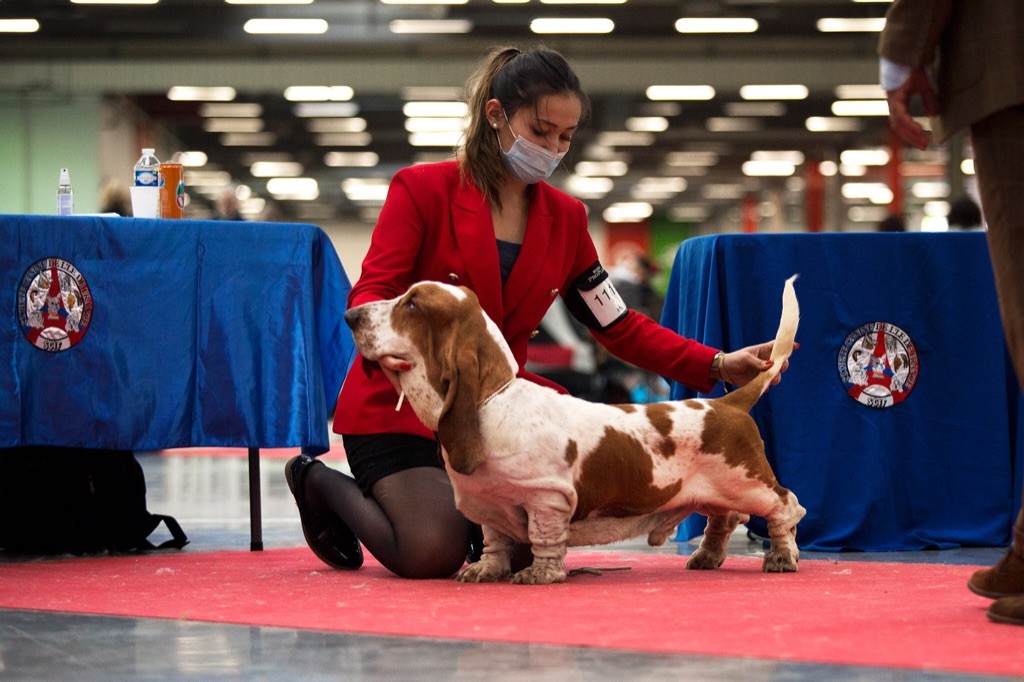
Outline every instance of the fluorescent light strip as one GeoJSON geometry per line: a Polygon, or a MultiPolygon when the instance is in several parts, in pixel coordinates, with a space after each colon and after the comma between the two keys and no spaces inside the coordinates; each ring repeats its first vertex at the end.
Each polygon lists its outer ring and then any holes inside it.
{"type": "Polygon", "coordinates": [[[612,32],[615,26],[613,20],[606,18],[538,18],[532,20],[530,24],[531,31],[538,34],[607,34],[612,32]]]}
{"type": "Polygon", "coordinates": [[[354,152],[332,151],[325,154],[323,158],[324,164],[330,167],[373,167],[379,165],[379,154],[372,152],[354,152]]]}
{"type": "Polygon", "coordinates": [[[430,100],[453,101],[459,100],[463,95],[463,91],[461,87],[455,86],[410,86],[401,88],[401,98],[406,101],[430,100]]]}
{"type": "Polygon", "coordinates": [[[307,129],[315,133],[357,133],[364,132],[367,127],[367,122],[364,118],[358,117],[350,118],[316,118],[307,120],[307,129]]]}
{"type": "Polygon", "coordinates": [[[303,102],[295,105],[293,112],[295,116],[302,118],[352,117],[359,113],[359,107],[356,103],[348,102],[303,102]]]}
{"type": "Polygon", "coordinates": [[[805,126],[809,132],[854,132],[862,129],[862,125],[857,119],[848,117],[808,117],[805,122],[805,126]]]}
{"type": "Polygon", "coordinates": [[[819,32],[827,33],[834,32],[881,32],[885,25],[885,17],[878,18],[823,18],[818,20],[816,25],[819,32]]]}
{"type": "Polygon", "coordinates": [[[408,118],[431,117],[458,118],[465,117],[468,113],[468,105],[464,102],[425,101],[419,102],[414,101],[403,104],[403,114],[408,118]]]}
{"type": "Polygon", "coordinates": [[[354,95],[354,90],[349,86],[290,86],[285,89],[284,94],[285,99],[292,101],[332,102],[339,101],[343,102],[351,100],[354,95]]]}
{"type": "Polygon", "coordinates": [[[668,129],[669,123],[665,117],[655,116],[649,117],[634,117],[628,118],[625,122],[625,128],[631,132],[662,132],[668,129]]]}
{"type": "Polygon", "coordinates": [[[739,91],[740,97],[745,100],[802,100],[808,97],[809,92],[806,86],[798,84],[787,84],[785,85],[750,85],[742,86],[739,91]]]}
{"type": "Polygon", "coordinates": [[[255,103],[208,103],[200,106],[199,111],[199,115],[203,117],[222,118],[256,118],[261,116],[263,112],[262,105],[255,103]]]}
{"type": "Polygon", "coordinates": [[[841,100],[833,103],[831,107],[832,113],[836,116],[888,116],[889,112],[887,100],[841,100]]]}
{"type": "Polygon", "coordinates": [[[886,99],[886,93],[880,85],[876,84],[844,84],[836,87],[834,91],[835,95],[838,99],[886,99]]]}
{"type": "Polygon", "coordinates": [[[209,101],[228,102],[233,100],[236,96],[236,92],[234,88],[228,87],[207,87],[185,86],[172,86],[167,93],[167,98],[173,101],[209,101]]]}
{"type": "Polygon", "coordinates": [[[726,33],[754,33],[759,29],[759,24],[754,18],[681,18],[675,22],[675,28],[677,32],[685,34],[726,33]]]}
{"type": "Polygon", "coordinates": [[[40,25],[36,19],[0,19],[0,33],[33,33],[39,31],[40,25]]]}
{"type": "Polygon", "coordinates": [[[297,162],[256,162],[250,166],[250,172],[253,177],[297,177],[302,175],[303,171],[303,167],[301,163],[297,162]]]}
{"type": "Polygon", "coordinates": [[[715,91],[711,85],[652,85],[646,89],[646,95],[649,99],[654,100],[703,101],[714,99],[715,91]]]}
{"type": "Polygon", "coordinates": [[[264,127],[264,122],[258,118],[208,118],[203,121],[203,128],[205,132],[220,133],[258,133],[263,131],[264,127]]]}
{"type": "Polygon", "coordinates": [[[393,34],[463,34],[471,32],[473,24],[466,20],[395,20],[390,22],[389,29],[393,34]]]}
{"type": "Polygon", "coordinates": [[[329,27],[327,21],[322,19],[249,19],[244,25],[245,32],[252,34],[281,34],[296,35],[300,34],[307,35],[326,33],[329,27]]]}
{"type": "Polygon", "coordinates": [[[786,106],[780,102],[766,101],[746,101],[744,102],[734,102],[726,103],[723,108],[724,113],[728,116],[737,117],[777,117],[785,115],[786,111],[786,106]]]}

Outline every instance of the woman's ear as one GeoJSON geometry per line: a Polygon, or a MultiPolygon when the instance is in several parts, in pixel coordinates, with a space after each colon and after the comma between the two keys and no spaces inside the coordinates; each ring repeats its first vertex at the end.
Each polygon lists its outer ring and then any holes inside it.
{"type": "Polygon", "coordinates": [[[485,103],[485,113],[487,120],[487,125],[492,128],[499,129],[505,120],[503,110],[500,102],[497,98],[492,98],[485,103]]]}

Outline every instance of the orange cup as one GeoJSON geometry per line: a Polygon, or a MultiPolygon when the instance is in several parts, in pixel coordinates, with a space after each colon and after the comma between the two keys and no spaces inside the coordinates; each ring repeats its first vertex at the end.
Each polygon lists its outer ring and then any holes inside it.
{"type": "Polygon", "coordinates": [[[183,177],[183,166],[179,163],[160,163],[158,173],[160,217],[165,218],[179,219],[184,217],[185,195],[183,177]]]}

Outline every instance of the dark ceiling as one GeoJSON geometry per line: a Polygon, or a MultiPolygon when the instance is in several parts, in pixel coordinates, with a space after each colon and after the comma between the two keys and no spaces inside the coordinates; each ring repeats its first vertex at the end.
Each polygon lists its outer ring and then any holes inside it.
{"type": "MultiPolygon", "coordinates": [[[[388,4],[374,0],[320,0],[302,5],[229,4],[223,0],[164,0],[152,5],[73,4],[67,0],[0,0],[0,18],[36,18],[41,28],[32,34],[2,34],[0,60],[9,63],[44,60],[123,62],[125,70],[140,59],[187,63],[246,60],[254,72],[245,84],[221,83],[238,89],[233,102],[260,104],[262,131],[274,134],[274,144],[262,147],[223,146],[222,133],[206,131],[200,102],[168,100],[165,89],[115,91],[169,130],[185,149],[206,152],[209,168],[222,170],[276,207],[279,216],[309,219],[373,219],[375,202],[352,201],[340,188],[344,178],[388,178],[399,168],[421,158],[450,154],[451,147],[413,147],[409,142],[400,88],[356,88],[352,100],[370,138],[365,146],[322,145],[277,85],[261,87],[259,73],[282,61],[323,60],[377,64],[381,74],[392,74],[396,64],[474,62],[491,46],[547,44],[562,51],[578,69],[593,100],[593,119],[577,138],[554,182],[575,191],[569,176],[578,162],[596,158],[593,144],[603,132],[625,132],[632,117],[665,116],[668,128],[653,133],[649,144],[603,147],[627,163],[627,175],[612,178],[612,188],[605,196],[585,198],[593,216],[615,202],[638,201],[636,187],[644,177],[684,177],[664,198],[647,199],[657,214],[692,215],[694,220],[735,222],[738,204],[735,192],[721,190],[722,184],[757,194],[762,201],[776,204],[783,221],[800,226],[804,169],[814,160],[838,161],[842,150],[884,147],[887,141],[884,115],[845,118],[846,132],[811,132],[806,125],[809,117],[832,119],[837,86],[872,84],[877,32],[819,31],[819,21],[828,18],[879,19],[890,4],[847,0],[632,0],[619,4],[547,4],[535,0],[519,3],[474,0],[452,5],[388,4]],[[270,154],[302,164],[302,175],[318,180],[319,198],[305,201],[275,200],[267,192],[266,179],[251,176],[253,154],[270,154]],[[644,93],[648,84],[703,84],[702,74],[717,74],[718,64],[728,64],[730,76],[714,82],[715,96],[709,101],[653,101],[644,93]],[[809,72],[815,78],[805,99],[769,102],[744,100],[738,90],[748,69],[755,84],[798,84],[809,72]],[[608,18],[615,29],[606,35],[538,35],[529,28],[534,18],[608,18]],[[252,19],[316,18],[327,21],[326,33],[306,36],[248,35],[242,27],[252,19]],[[755,151],[796,151],[803,155],[792,176],[762,178],[743,175],[742,166],[755,151]],[[758,20],[758,31],[748,34],[680,34],[674,22],[687,18],[749,17],[758,20]],[[393,20],[466,20],[469,33],[443,35],[395,34],[393,20]],[[374,152],[380,162],[373,168],[330,167],[323,160],[330,151],[374,152]],[[712,166],[666,166],[673,152],[714,152],[712,166]],[[636,83],[635,67],[650,60],[661,66],[650,82],[636,83]],[[703,65],[696,79],[690,71],[693,64],[703,65]]],[[[450,87],[470,74],[438,68],[436,84],[450,87]]],[[[834,227],[844,227],[850,206],[868,201],[848,198],[834,227]]],[[[868,168],[859,181],[883,175],[880,168],[868,168]]],[[[298,85],[349,85],[345,81],[294,83],[298,85]]]]}

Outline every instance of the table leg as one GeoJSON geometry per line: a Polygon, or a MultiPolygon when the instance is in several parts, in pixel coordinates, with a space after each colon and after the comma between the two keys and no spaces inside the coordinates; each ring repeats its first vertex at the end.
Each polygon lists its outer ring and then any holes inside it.
{"type": "Polygon", "coordinates": [[[249,447],[248,452],[248,460],[250,507],[251,551],[263,551],[261,500],[260,469],[259,448],[249,447]]]}

